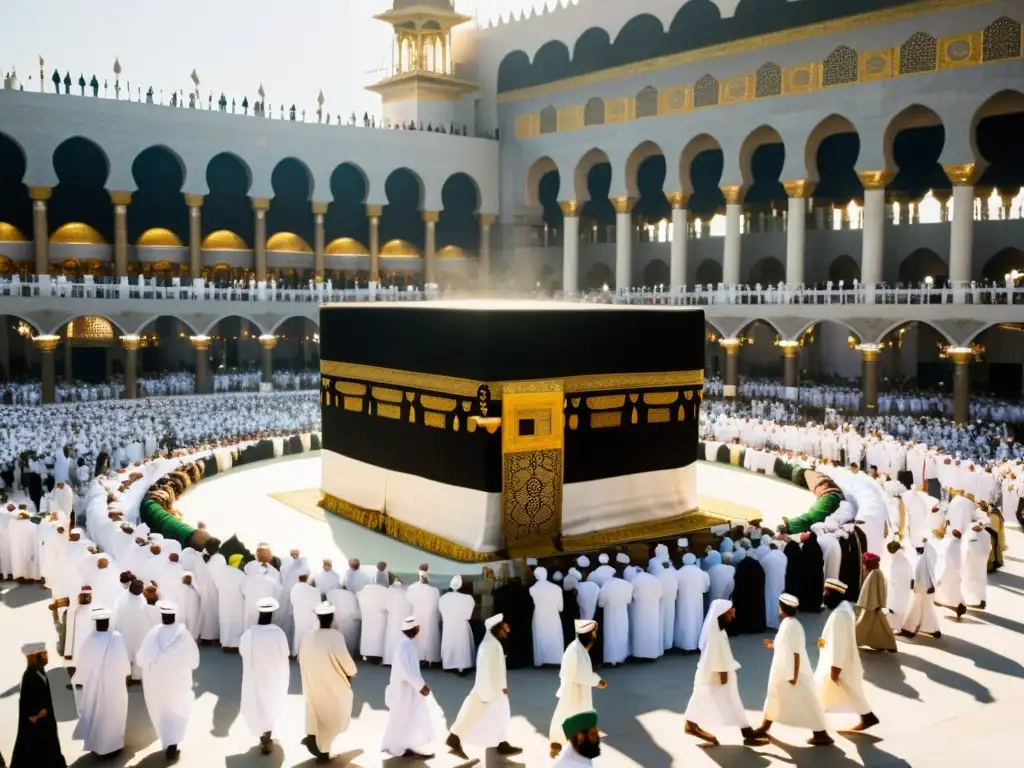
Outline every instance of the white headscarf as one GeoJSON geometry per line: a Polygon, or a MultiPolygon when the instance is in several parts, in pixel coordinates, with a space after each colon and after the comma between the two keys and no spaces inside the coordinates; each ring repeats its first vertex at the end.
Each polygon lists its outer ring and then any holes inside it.
{"type": "Polygon", "coordinates": [[[717,599],[711,602],[708,613],[702,626],[699,642],[699,647],[702,652],[705,651],[709,634],[712,628],[718,621],[719,617],[733,607],[733,603],[729,600],[721,599],[717,599]]]}

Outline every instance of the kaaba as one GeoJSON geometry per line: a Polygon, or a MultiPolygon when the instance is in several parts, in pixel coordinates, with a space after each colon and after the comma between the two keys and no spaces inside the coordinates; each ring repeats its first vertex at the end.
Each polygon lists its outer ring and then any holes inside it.
{"type": "Polygon", "coordinates": [[[578,551],[675,535],[712,524],[697,509],[696,466],[703,379],[705,326],[703,311],[672,307],[593,305],[549,302],[461,301],[340,304],[321,307],[322,506],[327,510],[422,549],[464,562],[578,551]]]}

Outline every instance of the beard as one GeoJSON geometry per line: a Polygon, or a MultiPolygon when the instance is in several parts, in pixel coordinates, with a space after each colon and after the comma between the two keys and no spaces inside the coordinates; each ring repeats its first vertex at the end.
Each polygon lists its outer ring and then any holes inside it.
{"type": "Polygon", "coordinates": [[[829,590],[825,595],[823,599],[824,604],[829,610],[833,610],[839,606],[843,601],[843,597],[829,590]]]}
{"type": "Polygon", "coordinates": [[[593,741],[586,739],[576,747],[576,751],[582,756],[589,759],[595,759],[600,755],[601,751],[600,741],[593,741]]]}

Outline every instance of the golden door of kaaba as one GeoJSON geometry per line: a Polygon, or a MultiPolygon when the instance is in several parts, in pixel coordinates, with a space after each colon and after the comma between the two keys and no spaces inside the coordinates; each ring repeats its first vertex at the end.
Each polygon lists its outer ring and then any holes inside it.
{"type": "Polygon", "coordinates": [[[561,532],[562,498],[564,462],[564,397],[562,380],[511,382],[505,384],[502,397],[502,524],[504,542],[510,556],[551,553],[561,532]]]}

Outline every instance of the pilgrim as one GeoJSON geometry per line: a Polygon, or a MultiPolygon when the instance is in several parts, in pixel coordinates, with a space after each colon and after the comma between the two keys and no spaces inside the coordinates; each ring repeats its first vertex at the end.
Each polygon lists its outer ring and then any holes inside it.
{"type": "Polygon", "coordinates": [[[345,587],[354,594],[358,594],[370,581],[370,577],[361,571],[361,564],[359,559],[353,558],[348,561],[349,567],[342,578],[342,582],[345,587]]]}
{"type": "MultiPolygon", "coordinates": [[[[319,621],[319,627],[305,636],[299,652],[299,663],[305,707],[305,723],[306,737],[301,741],[320,763],[328,760],[331,746],[336,737],[347,730],[350,724],[353,705],[351,678],[357,674],[357,668],[348,650],[344,637],[331,627],[335,614],[334,607],[325,601],[311,610],[319,621]]],[[[393,678],[395,666],[391,668],[393,678]]]]}
{"type": "Polygon", "coordinates": [[[536,582],[528,589],[534,604],[532,623],[533,647],[533,662],[535,667],[559,664],[565,646],[560,615],[563,609],[563,592],[562,588],[548,581],[548,573],[546,568],[540,567],[535,569],[534,575],[536,582]]]}
{"type": "Polygon", "coordinates": [[[392,756],[419,759],[431,759],[434,755],[423,750],[435,740],[435,729],[430,707],[427,700],[431,693],[420,672],[418,653],[412,641],[420,629],[415,617],[409,616],[403,620],[401,628],[402,638],[396,647],[391,667],[389,683],[385,691],[385,702],[388,708],[388,716],[382,741],[382,750],[392,756]]]}
{"type": "Polygon", "coordinates": [[[960,529],[954,529],[947,534],[940,528],[932,532],[936,542],[935,546],[938,557],[935,572],[936,591],[934,598],[935,605],[951,609],[959,620],[966,612],[966,607],[962,590],[962,571],[963,549],[962,535],[960,529]]]}
{"type": "MultiPolygon", "coordinates": [[[[276,599],[281,591],[281,583],[279,571],[271,565],[268,560],[254,560],[248,563],[243,570],[244,575],[243,592],[245,601],[244,630],[258,623],[259,614],[258,605],[264,598],[272,598],[276,599]]],[[[260,544],[257,550],[257,556],[266,558],[270,552],[268,545],[260,544]]]]}
{"type": "Polygon", "coordinates": [[[592,710],[592,691],[594,687],[602,689],[607,688],[607,683],[593,671],[588,651],[595,640],[599,629],[595,621],[580,620],[576,626],[576,639],[564,650],[559,675],[561,684],[556,692],[557,703],[549,730],[550,754],[552,758],[556,757],[565,743],[564,735],[561,726],[565,719],[581,712],[592,710]]]}
{"type": "MultiPolygon", "coordinates": [[[[372,581],[363,584],[359,590],[354,590],[358,602],[361,619],[359,653],[365,660],[369,659],[377,663],[383,658],[387,628],[387,615],[386,606],[388,598],[388,588],[372,581]]],[[[347,583],[351,583],[354,579],[350,577],[347,583]]]]}
{"type": "MultiPolygon", "coordinates": [[[[826,712],[852,712],[860,716],[860,722],[849,730],[862,731],[878,724],[879,720],[873,713],[864,693],[863,669],[858,648],[855,614],[849,601],[845,599],[846,585],[840,581],[831,579],[826,582],[823,600],[831,612],[818,643],[820,651],[817,667],[814,674],[818,696],[822,709],[826,712]]],[[[887,623],[882,619],[881,624],[887,627],[887,623]]]]}
{"type": "Polygon", "coordinates": [[[992,540],[981,524],[976,524],[972,528],[967,538],[962,573],[962,593],[966,605],[971,608],[984,610],[986,606],[986,593],[988,565],[992,547],[992,540]]]}
{"type": "Polygon", "coordinates": [[[215,586],[217,597],[218,634],[222,649],[227,652],[238,649],[241,635],[246,628],[245,624],[246,616],[244,591],[246,578],[242,571],[227,564],[223,554],[219,553],[212,555],[208,564],[210,573],[215,586]]]}
{"type": "Polygon", "coordinates": [[[628,608],[631,657],[639,659],[654,660],[664,654],[661,604],[663,592],[660,580],[647,572],[636,569],[630,583],[633,590],[633,598],[628,608]]]}
{"type": "Polygon", "coordinates": [[[301,565],[296,567],[295,575],[296,580],[289,593],[293,628],[290,647],[292,658],[298,657],[303,638],[317,628],[317,619],[313,609],[322,602],[321,592],[318,588],[309,583],[309,572],[308,567],[301,565]]]}
{"type": "Polygon", "coordinates": [[[629,629],[628,606],[633,598],[633,589],[631,584],[622,577],[625,567],[629,565],[629,557],[624,553],[618,553],[616,557],[616,565],[613,576],[605,581],[599,594],[598,604],[604,619],[603,663],[615,666],[625,661],[629,654],[629,629]]]}
{"type": "MultiPolygon", "coordinates": [[[[856,618],[856,646],[865,646],[881,651],[897,652],[897,646],[891,625],[887,616],[887,586],[884,575],[880,568],[880,558],[872,552],[864,554],[864,567],[867,573],[856,604],[859,612],[856,618]]],[[[837,580],[826,580],[826,587],[830,583],[842,583],[837,580]]]]}
{"type": "Polygon", "coordinates": [[[935,548],[925,539],[916,550],[918,556],[914,568],[912,584],[912,595],[901,622],[900,636],[912,638],[920,631],[937,639],[941,637],[935,605],[936,582],[935,571],[935,548]]]}
{"type": "Polygon", "coordinates": [[[136,657],[138,666],[142,669],[144,698],[148,712],[167,759],[175,759],[179,753],[179,746],[184,738],[194,701],[193,684],[193,672],[199,665],[198,646],[183,624],[176,622],[177,606],[169,601],[162,601],[157,605],[161,618],[161,624],[152,628],[143,640],[136,657]]]}
{"type": "Polygon", "coordinates": [[[551,768],[582,768],[593,765],[593,760],[600,756],[600,734],[597,727],[598,719],[597,713],[593,709],[573,715],[565,719],[559,728],[568,746],[553,764],[551,768]]]}
{"type": "Polygon", "coordinates": [[[514,669],[533,666],[532,620],[533,600],[521,577],[508,575],[507,566],[503,564],[502,569],[504,583],[494,591],[494,609],[503,615],[509,627],[509,636],[504,643],[506,651],[508,668],[514,669]]]}
{"type": "Polygon", "coordinates": [[[740,728],[746,746],[759,746],[767,743],[767,739],[756,736],[747,719],[739,692],[736,672],[740,667],[733,657],[726,629],[735,616],[735,609],[729,600],[715,600],[711,604],[701,630],[699,645],[701,656],[697,666],[692,693],[685,711],[685,732],[713,745],[719,744],[717,738],[698,724],[740,728]]]}
{"type": "Polygon", "coordinates": [[[48,659],[45,643],[33,642],[22,646],[21,651],[26,659],[27,665],[21,679],[18,709],[18,728],[11,761],[11,768],[65,768],[66,763],[61,750],[55,713],[48,678],[45,671],[48,659]]]}
{"type": "Polygon", "coordinates": [[[273,615],[280,607],[274,598],[265,598],[258,603],[258,622],[243,633],[239,646],[242,663],[242,673],[240,707],[241,714],[252,734],[258,738],[262,754],[271,754],[273,742],[272,733],[286,699],[289,685],[289,647],[285,632],[278,626],[272,623],[273,615]]]}
{"type": "Polygon", "coordinates": [[[741,549],[734,554],[733,562],[735,583],[732,600],[736,616],[730,624],[730,632],[737,634],[759,634],[765,631],[767,625],[765,596],[766,584],[766,576],[762,565],[756,560],[748,555],[741,549]],[[738,563],[735,559],[742,555],[738,563]]]}
{"type": "Polygon", "coordinates": [[[406,591],[400,579],[396,576],[391,584],[387,589],[385,607],[387,615],[384,647],[383,664],[390,665],[396,648],[403,638],[401,627],[405,619],[412,615],[413,609],[406,596],[406,591]]]}
{"type": "MultiPolygon", "coordinates": [[[[461,576],[457,575],[450,582],[451,590],[440,597],[438,606],[442,621],[440,653],[443,670],[463,673],[473,666],[474,640],[470,622],[476,605],[473,597],[460,591],[463,584],[461,576]]],[[[417,635],[420,628],[417,623],[417,635]]]]}
{"type": "Polygon", "coordinates": [[[485,634],[477,652],[475,685],[463,703],[450,731],[446,744],[452,753],[463,759],[469,759],[463,748],[463,742],[486,748],[496,747],[499,755],[506,756],[520,754],[523,749],[511,746],[507,740],[507,731],[511,716],[508,695],[507,676],[504,652],[500,641],[507,637],[509,629],[500,613],[485,620],[485,634]]]}
{"type": "Polygon", "coordinates": [[[333,561],[326,557],[322,562],[321,570],[317,572],[313,578],[314,584],[321,592],[322,596],[326,599],[327,594],[341,586],[341,578],[337,572],[333,570],[333,561]]]}
{"type": "Polygon", "coordinates": [[[343,586],[329,591],[325,600],[333,605],[335,612],[333,627],[342,634],[345,639],[348,650],[353,656],[358,655],[361,630],[361,621],[358,597],[343,586]]]}
{"type": "Polygon", "coordinates": [[[560,614],[560,618],[562,638],[562,651],[575,638],[575,621],[580,620],[580,613],[578,599],[578,571],[571,568],[569,573],[564,579],[562,587],[563,593],[563,608],[560,614]]]}
{"type": "Polygon", "coordinates": [[[439,663],[441,659],[441,615],[439,609],[440,591],[429,583],[429,566],[425,563],[420,565],[417,582],[410,585],[406,592],[406,597],[412,607],[412,614],[420,624],[420,631],[414,642],[417,648],[421,664],[431,665],[439,663]]]}
{"type": "Polygon", "coordinates": [[[710,576],[698,566],[696,556],[687,552],[682,559],[682,566],[677,572],[678,589],[677,596],[676,621],[674,636],[674,646],[688,652],[698,650],[704,612],[704,595],[710,590],[710,576]]]}
{"type": "Polygon", "coordinates": [[[787,577],[788,558],[779,547],[779,541],[763,535],[761,545],[766,547],[768,551],[761,555],[758,561],[764,571],[765,579],[764,597],[765,607],[765,619],[766,627],[777,630],[779,625],[779,614],[777,609],[779,597],[785,592],[787,577]]]}
{"type": "Polygon", "coordinates": [[[662,651],[668,651],[673,647],[676,618],[676,609],[679,586],[677,572],[670,559],[668,547],[662,544],[656,547],[655,556],[649,567],[649,572],[658,579],[662,589],[660,604],[661,615],[660,620],[662,631],[662,651]]]}
{"type": "Polygon", "coordinates": [[[76,669],[71,682],[81,690],[79,697],[79,716],[72,738],[84,740],[83,749],[99,756],[108,756],[123,749],[128,709],[128,695],[125,682],[131,673],[131,664],[126,645],[120,633],[110,629],[112,613],[107,607],[97,606],[92,609],[91,617],[95,623],[95,630],[84,640],[76,660],[76,669]]]}
{"type": "Polygon", "coordinates": [[[889,556],[887,582],[887,597],[886,604],[888,611],[888,622],[894,633],[899,631],[902,626],[902,621],[910,602],[913,577],[913,569],[899,539],[895,538],[889,541],[886,546],[889,556]]]}
{"type": "MultiPolygon", "coordinates": [[[[763,708],[764,718],[762,725],[755,732],[756,737],[766,737],[773,723],[777,722],[794,727],[811,729],[813,737],[807,742],[813,746],[829,745],[835,742],[828,734],[824,714],[816,694],[814,679],[807,656],[804,630],[796,617],[800,602],[795,596],[785,593],[779,599],[780,625],[774,640],[763,640],[765,647],[774,652],[769,674],[767,694],[763,708]]],[[[820,594],[815,601],[821,602],[820,594]]]]}

